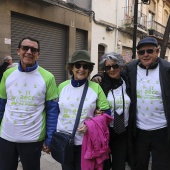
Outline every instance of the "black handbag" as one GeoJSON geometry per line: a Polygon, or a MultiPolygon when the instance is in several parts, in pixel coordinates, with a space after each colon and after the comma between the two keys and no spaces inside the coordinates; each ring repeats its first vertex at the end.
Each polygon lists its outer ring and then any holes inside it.
{"type": "Polygon", "coordinates": [[[57,132],[53,133],[52,139],[51,142],[51,154],[54,159],[58,162],[62,164],[66,164],[72,161],[74,152],[74,139],[75,135],[80,119],[81,114],[84,101],[87,92],[88,86],[88,79],[85,84],[85,85],[81,99],[77,113],[77,114],[73,130],[72,134],[67,133],[63,132],[57,132]]]}

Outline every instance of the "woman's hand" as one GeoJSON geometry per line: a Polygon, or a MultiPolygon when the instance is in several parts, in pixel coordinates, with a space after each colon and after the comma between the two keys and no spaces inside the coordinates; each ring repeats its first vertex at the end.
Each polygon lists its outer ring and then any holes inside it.
{"type": "Polygon", "coordinates": [[[84,135],[87,131],[88,130],[86,125],[85,124],[81,126],[77,129],[79,131],[77,132],[84,133],[84,135]]]}
{"type": "Polygon", "coordinates": [[[98,109],[97,108],[94,112],[94,116],[99,116],[103,114],[104,112],[98,109]]]}

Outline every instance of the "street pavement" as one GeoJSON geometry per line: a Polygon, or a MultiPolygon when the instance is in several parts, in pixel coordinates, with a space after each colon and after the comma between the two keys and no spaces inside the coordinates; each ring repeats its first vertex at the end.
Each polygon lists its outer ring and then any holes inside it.
{"type": "MultiPolygon", "coordinates": [[[[41,170],[62,170],[61,167],[61,165],[54,160],[51,156],[52,155],[47,154],[43,152],[42,151],[41,162],[41,170]]],[[[21,163],[19,163],[18,168],[17,170],[23,170],[22,167],[21,163]]],[[[127,170],[131,170],[131,169],[127,164],[126,169],[127,170]]],[[[150,165],[148,170],[151,170],[150,165]]]]}

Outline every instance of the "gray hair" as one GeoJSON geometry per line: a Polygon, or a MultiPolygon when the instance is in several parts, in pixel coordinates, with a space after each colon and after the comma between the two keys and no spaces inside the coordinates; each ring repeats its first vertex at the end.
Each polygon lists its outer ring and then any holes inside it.
{"type": "Polygon", "coordinates": [[[4,59],[4,61],[12,60],[12,57],[10,56],[5,56],[4,59]]]}
{"type": "Polygon", "coordinates": [[[109,53],[102,55],[102,56],[100,60],[99,66],[100,66],[103,71],[104,69],[106,60],[114,60],[117,65],[118,63],[118,65],[123,67],[125,65],[125,61],[122,56],[121,54],[113,52],[110,53],[109,53]]]}

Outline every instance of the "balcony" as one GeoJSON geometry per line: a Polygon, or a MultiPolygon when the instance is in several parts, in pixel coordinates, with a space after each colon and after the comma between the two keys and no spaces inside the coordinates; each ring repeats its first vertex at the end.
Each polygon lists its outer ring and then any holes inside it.
{"type": "MultiPolygon", "coordinates": [[[[155,21],[148,21],[147,23],[148,27],[149,35],[153,36],[158,39],[160,46],[162,43],[162,42],[165,30],[165,26],[164,26],[159,23],[155,21]]],[[[170,47],[170,37],[168,34],[169,38],[168,45],[166,46],[170,47]]]]}
{"type": "MultiPolygon", "coordinates": [[[[124,18],[122,22],[122,25],[125,30],[130,33],[133,33],[134,25],[134,11],[132,6],[128,6],[130,7],[125,7],[124,10],[124,18]]],[[[142,13],[139,11],[138,10],[137,26],[137,33],[140,34],[147,34],[147,26],[146,22],[147,20],[147,16],[142,13]]]]}

